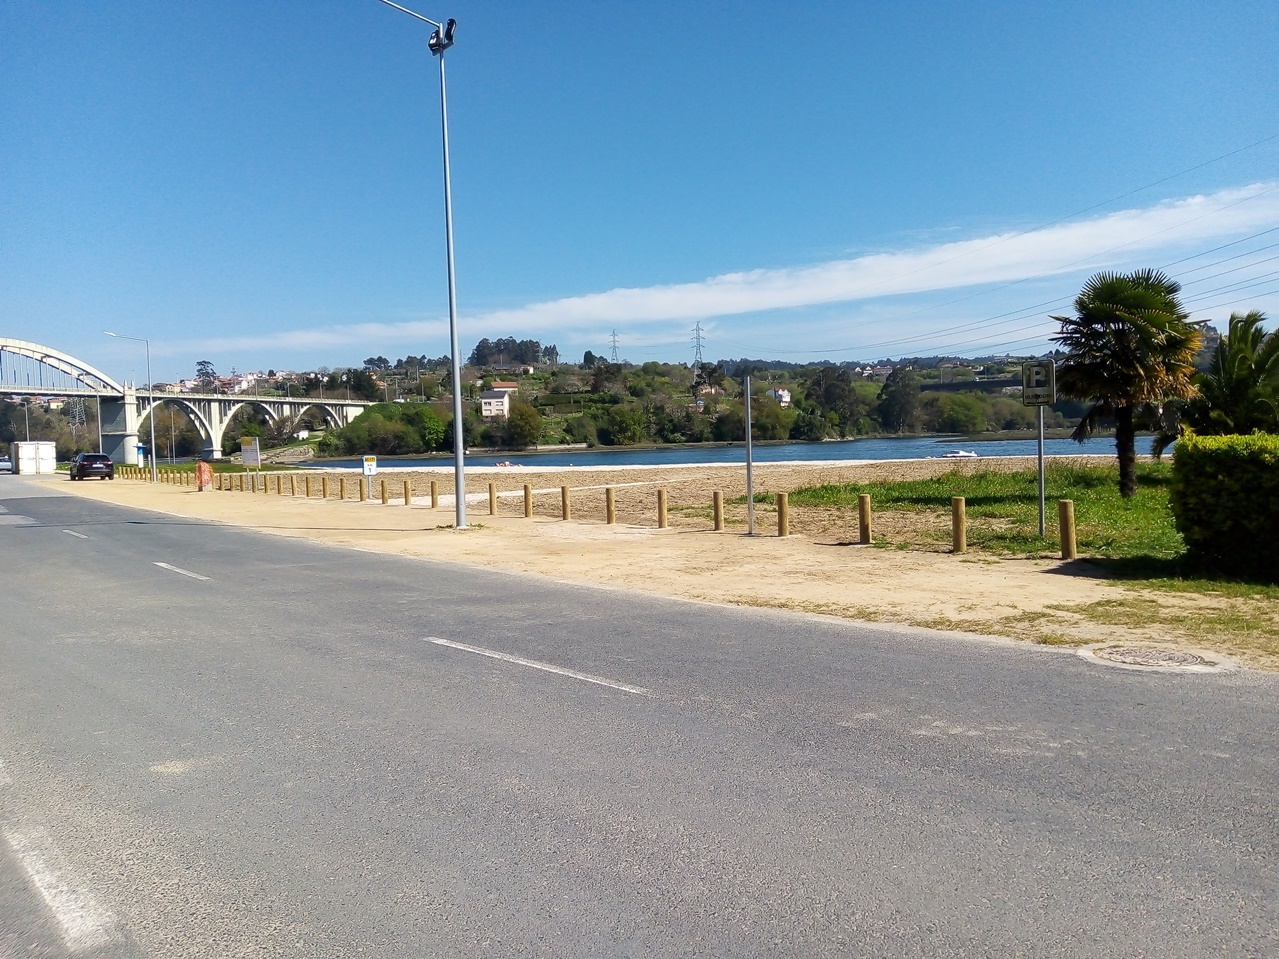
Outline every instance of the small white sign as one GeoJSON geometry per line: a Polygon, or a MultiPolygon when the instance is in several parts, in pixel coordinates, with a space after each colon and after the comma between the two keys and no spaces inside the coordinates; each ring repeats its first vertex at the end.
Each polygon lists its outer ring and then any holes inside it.
{"type": "Polygon", "coordinates": [[[250,467],[261,468],[261,456],[259,444],[259,439],[256,437],[242,437],[241,442],[241,447],[243,464],[246,468],[250,467]]]}
{"type": "Polygon", "coordinates": [[[1026,362],[1022,366],[1023,406],[1049,406],[1056,402],[1055,362],[1049,359],[1026,362]]]}
{"type": "Polygon", "coordinates": [[[367,477],[371,477],[377,474],[377,460],[376,456],[365,456],[363,459],[363,475],[367,477]]]}

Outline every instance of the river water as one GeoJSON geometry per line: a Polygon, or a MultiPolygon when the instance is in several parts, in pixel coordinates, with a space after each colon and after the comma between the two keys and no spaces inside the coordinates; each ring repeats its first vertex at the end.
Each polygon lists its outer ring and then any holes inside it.
{"type": "MultiPolygon", "coordinates": [[[[985,457],[1036,455],[1036,440],[972,441],[954,437],[887,437],[813,443],[755,444],[752,453],[754,462],[823,462],[843,460],[890,460],[935,458],[958,448],[985,457]]],[[[467,454],[466,465],[488,467],[508,462],[514,465],[554,467],[577,466],[603,467],[641,465],[745,464],[744,443],[652,448],[603,448],[496,454],[467,454]]],[[[1046,439],[1045,455],[1114,455],[1114,437],[1094,437],[1081,445],[1069,439],[1046,439]]],[[[379,467],[390,468],[450,467],[452,454],[437,454],[429,456],[379,457],[379,467]]],[[[360,458],[317,461],[302,465],[329,468],[361,468],[360,458]]],[[[1145,452],[1144,445],[1139,437],[1138,452],[1145,452]]]]}

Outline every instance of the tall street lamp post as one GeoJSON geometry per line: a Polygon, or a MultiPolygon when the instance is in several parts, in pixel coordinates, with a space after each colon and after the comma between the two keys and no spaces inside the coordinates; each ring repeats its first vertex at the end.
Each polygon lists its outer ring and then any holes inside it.
{"type": "Polygon", "coordinates": [[[149,342],[146,338],[104,331],[105,335],[144,342],[146,349],[146,361],[149,401],[150,449],[151,471],[151,483],[158,483],[158,469],[155,454],[156,447],[155,440],[155,406],[153,386],[149,356],[149,342]]]}
{"type": "Polygon", "coordinates": [[[432,20],[388,0],[379,1],[435,28],[428,41],[428,47],[431,53],[439,58],[444,195],[448,295],[449,303],[455,466],[455,529],[466,527],[466,507],[464,465],[464,453],[465,449],[461,394],[459,387],[461,383],[454,262],[450,167],[444,53],[453,44],[456,21],[450,17],[444,24],[432,20]]]}

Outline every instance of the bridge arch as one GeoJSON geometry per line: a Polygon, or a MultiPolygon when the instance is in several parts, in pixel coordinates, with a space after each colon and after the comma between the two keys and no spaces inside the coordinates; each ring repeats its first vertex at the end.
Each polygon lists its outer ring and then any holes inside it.
{"type": "Polygon", "coordinates": [[[316,410],[327,428],[342,428],[371,403],[367,401],[333,398],[182,393],[178,394],[141,392],[134,384],[118,382],[95,367],[63,351],[33,342],[9,337],[0,337],[0,395],[97,396],[103,451],[118,462],[136,464],[140,443],[139,429],[153,410],[170,403],[186,412],[201,437],[206,456],[221,457],[221,443],[231,417],[246,405],[261,410],[270,424],[277,425],[287,417],[299,417],[316,410]]]}
{"type": "Polygon", "coordinates": [[[79,389],[90,392],[123,395],[124,387],[105,374],[81,360],[59,350],[29,341],[0,336],[0,385],[14,389],[26,387],[33,393],[60,393],[73,392],[79,389]],[[30,382],[30,374],[33,370],[40,374],[45,366],[60,376],[51,376],[48,384],[39,377],[35,383],[30,382]],[[17,377],[24,375],[27,379],[21,382],[17,377]],[[5,363],[6,353],[10,359],[5,363]]]}

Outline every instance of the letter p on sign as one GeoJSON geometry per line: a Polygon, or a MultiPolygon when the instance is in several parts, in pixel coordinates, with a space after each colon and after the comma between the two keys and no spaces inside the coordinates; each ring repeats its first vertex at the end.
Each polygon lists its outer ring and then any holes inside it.
{"type": "Polygon", "coordinates": [[[1051,406],[1056,400],[1055,375],[1055,364],[1052,359],[1026,362],[1022,367],[1023,405],[1030,406],[1051,406]]]}

